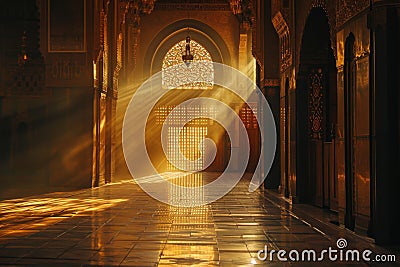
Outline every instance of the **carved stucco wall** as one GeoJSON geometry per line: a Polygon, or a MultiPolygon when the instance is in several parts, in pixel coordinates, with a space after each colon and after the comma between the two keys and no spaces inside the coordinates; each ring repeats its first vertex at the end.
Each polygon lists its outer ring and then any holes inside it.
{"type": "Polygon", "coordinates": [[[330,29],[331,41],[331,45],[334,52],[335,58],[338,59],[338,54],[336,36],[339,29],[345,27],[345,24],[353,18],[366,10],[369,6],[369,0],[340,0],[336,1],[318,0],[309,0],[307,4],[297,5],[296,14],[298,19],[295,23],[296,27],[296,66],[299,66],[300,58],[301,40],[307,18],[312,8],[318,7],[322,8],[325,12],[328,18],[330,29]]]}
{"type": "Polygon", "coordinates": [[[291,64],[297,71],[300,61],[300,54],[303,34],[306,21],[310,13],[313,8],[322,8],[327,15],[330,29],[331,44],[335,57],[337,56],[336,43],[336,10],[337,6],[335,1],[315,0],[310,0],[302,1],[301,5],[295,3],[291,5],[289,0],[287,4],[281,0],[272,0],[272,16],[274,25],[281,39],[281,49],[282,51],[284,41],[290,43],[285,45],[285,47],[289,46],[291,51],[290,51],[281,57],[281,72],[287,71],[291,64]],[[294,22],[294,17],[291,11],[294,8],[296,20],[294,22]]]}
{"type": "Polygon", "coordinates": [[[336,21],[337,27],[340,27],[352,18],[364,10],[369,7],[369,0],[338,0],[337,3],[337,10],[336,21]]]}

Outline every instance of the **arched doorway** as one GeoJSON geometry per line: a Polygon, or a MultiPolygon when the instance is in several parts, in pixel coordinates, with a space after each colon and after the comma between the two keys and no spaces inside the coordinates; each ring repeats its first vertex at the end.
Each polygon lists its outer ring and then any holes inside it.
{"type": "MultiPolygon", "coordinates": [[[[217,152],[216,157],[212,164],[205,170],[210,171],[224,171],[227,160],[227,148],[226,131],[217,123],[213,120],[205,118],[212,118],[216,116],[217,111],[215,107],[205,104],[192,104],[185,106],[179,106],[184,101],[201,96],[205,97],[214,95],[219,89],[214,86],[214,67],[212,63],[214,60],[207,46],[207,42],[203,43],[201,38],[197,39],[198,35],[194,37],[190,38],[190,47],[193,57],[193,62],[189,65],[184,65],[182,59],[182,48],[186,46],[187,38],[185,37],[174,44],[168,46],[168,50],[163,55],[161,67],[161,79],[162,85],[160,89],[166,91],[165,95],[160,100],[156,105],[150,119],[154,121],[152,128],[147,135],[146,140],[152,140],[161,135],[162,127],[167,127],[167,148],[166,155],[161,151],[161,147],[157,145],[148,146],[149,153],[154,165],[158,167],[158,171],[162,172],[167,171],[173,171],[190,168],[186,159],[194,161],[202,157],[203,154],[208,154],[207,147],[200,144],[206,137],[215,141],[217,152]],[[200,119],[191,120],[180,130],[180,126],[183,120],[192,115],[200,119]],[[184,82],[187,77],[191,77],[194,80],[202,80],[205,82],[189,82],[182,85],[176,84],[184,82]],[[171,164],[171,160],[179,164],[183,168],[177,168],[171,164]],[[174,71],[167,70],[171,67],[175,67],[174,71]],[[196,64],[196,62],[202,62],[202,64],[196,64]],[[165,119],[170,116],[169,120],[165,119]],[[174,111],[173,115],[170,114],[174,111]]],[[[205,169],[204,157],[203,160],[196,162],[195,169],[205,169]]],[[[153,67],[157,68],[157,64],[153,64],[153,67]]],[[[184,32],[190,36],[190,32],[184,32]]]]}
{"type": "Polygon", "coordinates": [[[330,30],[327,16],[323,8],[313,8],[308,16],[303,33],[300,57],[300,64],[297,83],[296,102],[297,126],[297,169],[299,196],[301,202],[328,208],[335,207],[337,202],[335,192],[336,188],[335,169],[335,163],[334,135],[336,124],[336,78],[337,73],[333,51],[331,47],[330,30]]]}

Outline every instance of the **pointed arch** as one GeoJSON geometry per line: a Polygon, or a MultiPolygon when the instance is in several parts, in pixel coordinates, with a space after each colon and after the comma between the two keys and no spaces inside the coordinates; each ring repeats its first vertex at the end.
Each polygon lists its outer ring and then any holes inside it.
{"type": "Polygon", "coordinates": [[[336,63],[331,41],[331,31],[328,17],[323,7],[313,7],[306,21],[301,42],[299,71],[297,76],[296,105],[296,117],[297,131],[296,150],[297,158],[296,165],[298,194],[301,201],[319,206],[333,209],[337,207],[336,180],[334,173],[334,149],[332,141],[334,137],[334,129],[337,122],[337,102],[336,98],[337,92],[336,78],[337,74],[336,63]]]}
{"type": "Polygon", "coordinates": [[[145,54],[144,63],[144,75],[149,76],[152,72],[153,74],[162,70],[162,60],[169,49],[175,44],[184,39],[187,35],[187,29],[190,28],[190,35],[193,40],[195,40],[204,46],[210,54],[214,62],[225,63],[223,64],[231,65],[231,56],[225,42],[222,38],[216,31],[206,24],[197,20],[189,19],[183,19],[175,22],[167,26],[154,37],[145,54]]]}
{"type": "Polygon", "coordinates": [[[162,64],[162,87],[165,89],[212,89],[214,82],[214,67],[212,63],[212,57],[207,49],[195,40],[190,41],[191,50],[194,57],[193,62],[190,67],[182,64],[182,51],[186,44],[186,40],[183,39],[170,48],[163,59],[162,64]],[[166,70],[171,66],[176,66],[176,70],[172,72],[166,70]],[[180,86],[177,83],[178,81],[182,82],[183,78],[188,82],[180,86]],[[205,80],[202,82],[194,82],[194,81],[205,80]]]}

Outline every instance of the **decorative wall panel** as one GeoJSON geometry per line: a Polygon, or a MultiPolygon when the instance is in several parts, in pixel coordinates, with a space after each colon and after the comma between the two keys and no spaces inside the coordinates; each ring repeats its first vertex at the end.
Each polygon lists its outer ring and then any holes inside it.
{"type": "Polygon", "coordinates": [[[315,139],[322,139],[323,135],[324,126],[323,125],[325,120],[324,117],[324,107],[325,103],[324,98],[324,76],[321,69],[318,71],[312,71],[309,76],[309,91],[308,104],[309,128],[309,132],[310,138],[315,139]]]}
{"type": "Polygon", "coordinates": [[[85,30],[86,24],[86,0],[71,0],[67,1],[49,0],[48,21],[48,46],[49,52],[74,52],[85,51],[86,47],[86,34],[85,30]]]}

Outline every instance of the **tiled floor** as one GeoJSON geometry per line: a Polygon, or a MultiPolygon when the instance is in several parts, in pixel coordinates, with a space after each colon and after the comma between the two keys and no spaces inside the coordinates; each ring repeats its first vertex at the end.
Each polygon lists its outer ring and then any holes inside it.
{"type": "MultiPolygon", "coordinates": [[[[314,249],[320,251],[329,247],[336,248],[336,240],[341,237],[348,241],[348,248],[362,250],[367,248],[376,253],[390,253],[385,250],[336,226],[327,226],[317,220],[304,214],[300,217],[296,215],[296,211],[272,194],[258,190],[252,194],[248,192],[249,179],[244,178],[229,194],[212,204],[195,208],[183,208],[170,206],[154,200],[145,193],[132,181],[113,184],[94,189],[55,193],[25,198],[0,201],[0,265],[37,266],[96,266],[100,265],[115,266],[168,266],[172,265],[185,266],[250,266],[261,264],[281,266],[286,264],[279,262],[274,253],[273,260],[260,261],[256,253],[267,245],[268,250],[314,249]]],[[[201,179],[212,180],[218,174],[204,173],[201,179]]],[[[356,263],[340,262],[344,265],[367,265],[361,261],[356,263]]],[[[324,263],[335,267],[339,262],[331,263],[325,259],[324,263]]],[[[296,263],[289,264],[309,266],[310,262],[296,263]]]]}

